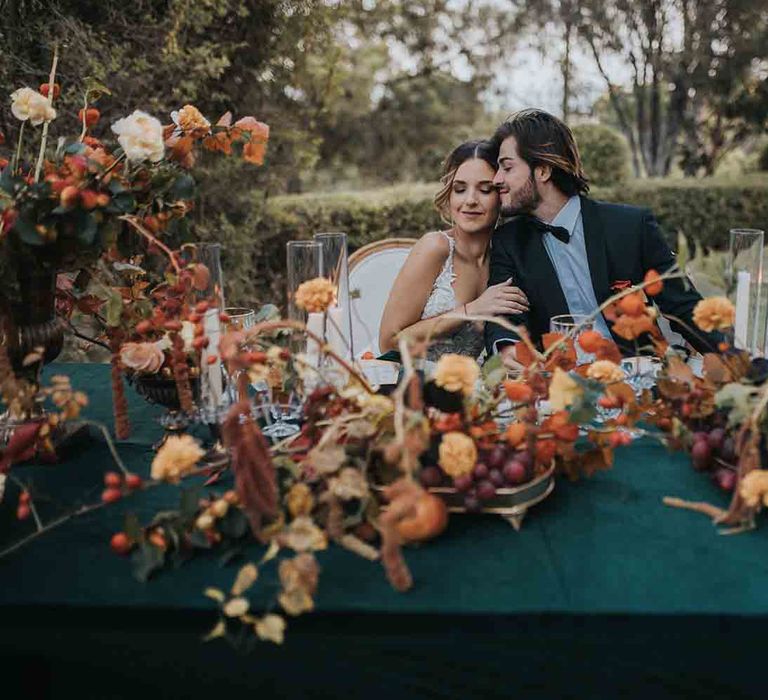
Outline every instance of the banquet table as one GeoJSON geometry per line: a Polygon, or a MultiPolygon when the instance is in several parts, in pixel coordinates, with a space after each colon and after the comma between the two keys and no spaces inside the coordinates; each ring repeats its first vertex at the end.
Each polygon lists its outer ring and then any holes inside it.
{"type": "MultiPolygon", "coordinates": [[[[220,565],[215,554],[205,554],[140,584],[131,576],[129,559],[111,553],[108,542],[130,510],[146,522],[156,511],[176,505],[178,490],[162,486],[74,519],[0,560],[0,697],[102,698],[239,696],[250,689],[262,697],[298,698],[599,697],[741,698],[765,696],[763,643],[768,619],[768,527],[736,536],[720,536],[704,515],[666,508],[661,497],[672,495],[724,505],[728,501],[707,478],[693,471],[686,455],[669,453],[657,443],[642,440],[618,452],[614,469],[577,482],[558,481],[553,495],[530,511],[519,533],[500,517],[455,515],[441,538],[405,552],[416,583],[411,591],[399,594],[389,586],[380,565],[333,546],[317,555],[322,569],[316,612],[289,621],[283,646],[261,643],[245,654],[219,640],[203,644],[201,637],[216,623],[215,603],[202,595],[206,586],[230,588],[239,564],[220,565]]],[[[112,468],[106,444],[96,434],[71,448],[69,456],[59,464],[20,467],[14,472],[63,504],[98,500],[103,472],[112,468]]],[[[117,447],[129,470],[148,475],[159,412],[128,389],[133,435],[117,447]]],[[[109,368],[103,365],[57,364],[46,373],[68,373],[74,387],[90,394],[86,417],[111,424],[109,368]]],[[[0,547],[30,533],[32,524],[15,520],[16,492],[9,485],[5,503],[0,503],[0,547]]],[[[278,587],[275,569],[266,566],[251,595],[257,605],[269,603],[278,587]]],[[[261,550],[254,544],[247,559],[257,559],[261,550]]]]}

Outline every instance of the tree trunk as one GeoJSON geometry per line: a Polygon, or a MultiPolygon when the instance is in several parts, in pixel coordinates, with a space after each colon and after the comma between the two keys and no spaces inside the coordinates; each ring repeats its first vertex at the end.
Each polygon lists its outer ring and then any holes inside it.
{"type": "Polygon", "coordinates": [[[572,23],[569,18],[565,24],[565,51],[561,66],[563,78],[562,117],[564,122],[568,123],[569,115],[569,107],[571,84],[571,58],[570,54],[571,50],[572,31],[573,27],[572,23]]]}

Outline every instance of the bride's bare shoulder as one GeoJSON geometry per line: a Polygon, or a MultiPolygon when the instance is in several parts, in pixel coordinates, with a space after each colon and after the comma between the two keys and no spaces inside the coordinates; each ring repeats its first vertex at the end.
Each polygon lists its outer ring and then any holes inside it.
{"type": "Polygon", "coordinates": [[[444,262],[450,252],[450,245],[446,233],[441,231],[434,231],[425,234],[415,243],[411,253],[433,260],[439,259],[444,262]]]}

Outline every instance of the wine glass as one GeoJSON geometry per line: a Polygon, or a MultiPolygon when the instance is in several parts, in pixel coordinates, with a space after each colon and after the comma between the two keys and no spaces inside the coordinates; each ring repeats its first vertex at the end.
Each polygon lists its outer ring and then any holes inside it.
{"type": "Polygon", "coordinates": [[[595,358],[594,354],[585,352],[578,342],[576,331],[578,327],[578,334],[582,333],[589,330],[593,330],[594,322],[585,315],[562,314],[554,316],[550,319],[550,331],[565,336],[572,338],[575,348],[578,365],[591,363],[595,358]]]}

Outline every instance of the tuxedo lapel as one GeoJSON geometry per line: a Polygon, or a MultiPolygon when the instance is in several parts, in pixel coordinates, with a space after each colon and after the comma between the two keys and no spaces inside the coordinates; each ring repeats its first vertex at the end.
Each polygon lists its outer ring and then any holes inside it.
{"type": "Polygon", "coordinates": [[[591,279],[597,303],[602,304],[611,294],[609,282],[608,266],[605,233],[602,221],[597,210],[596,202],[582,196],[581,201],[582,218],[585,243],[591,279]]]}
{"type": "Polygon", "coordinates": [[[535,315],[539,317],[539,324],[545,333],[549,330],[549,320],[553,315],[569,314],[569,309],[555,269],[549,256],[544,246],[541,234],[530,225],[524,233],[525,239],[523,250],[523,267],[526,277],[529,281],[530,292],[537,298],[532,301],[531,307],[535,315]]]}

